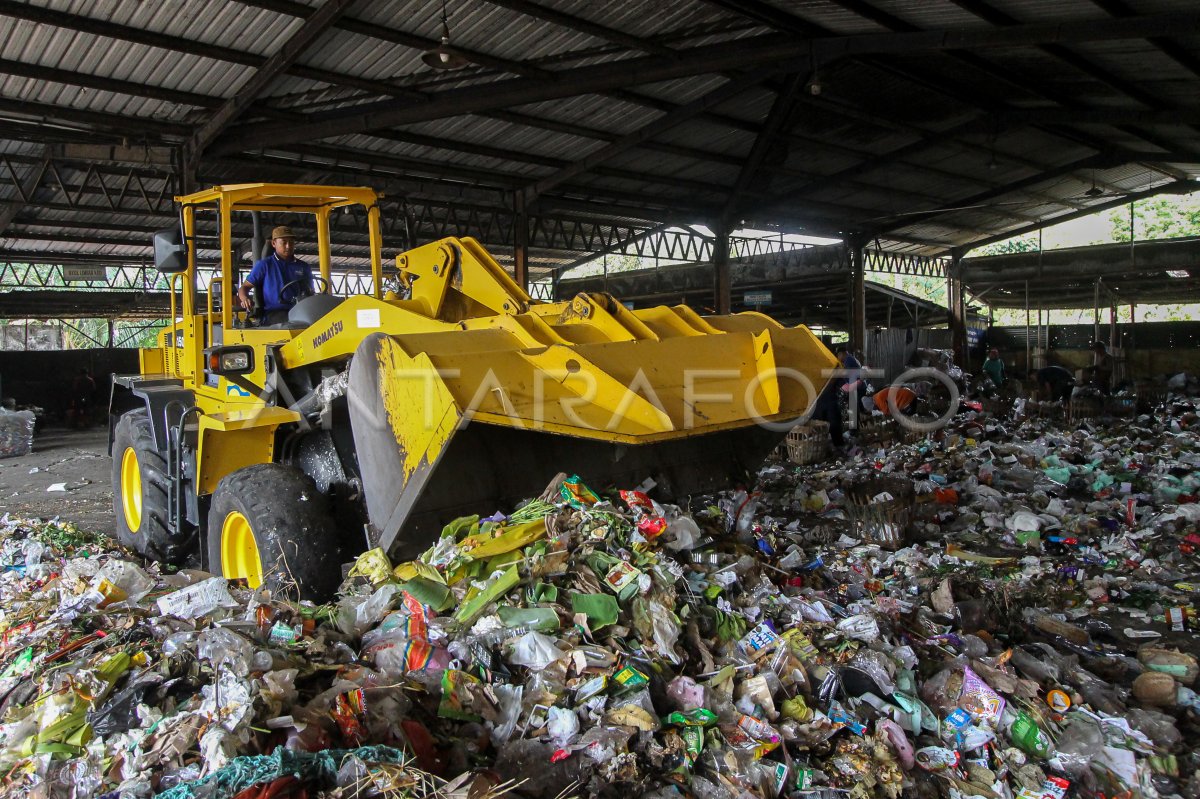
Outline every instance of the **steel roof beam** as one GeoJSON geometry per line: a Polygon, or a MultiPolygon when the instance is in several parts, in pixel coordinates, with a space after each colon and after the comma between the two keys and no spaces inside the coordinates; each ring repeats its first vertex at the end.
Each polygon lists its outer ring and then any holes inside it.
{"type": "MultiPolygon", "coordinates": [[[[45,25],[158,48],[172,52],[181,53],[257,68],[262,66],[268,59],[259,55],[185,38],[156,33],[91,17],[31,5],[13,0],[0,0],[0,15],[26,20],[45,25]]],[[[375,92],[379,84],[373,81],[365,81],[350,76],[293,63],[286,73],[310,80],[375,92]]],[[[402,93],[408,97],[421,98],[424,94],[393,86],[392,94],[402,93]]],[[[304,6],[305,11],[311,12],[310,7],[304,6]]]]}
{"type": "Polygon", "coordinates": [[[1129,193],[1120,198],[1101,203],[1070,213],[1048,218],[1037,223],[970,242],[965,246],[972,249],[1034,232],[1041,228],[1061,223],[1099,212],[1127,205],[1132,202],[1164,194],[1182,195],[1200,191],[1200,181],[1190,180],[1186,181],[1177,181],[1142,191],[1129,193]]]}
{"type": "Polygon", "coordinates": [[[55,265],[65,263],[99,263],[118,266],[126,265],[132,268],[137,268],[149,258],[136,256],[131,257],[109,254],[94,254],[75,252],[60,253],[47,251],[33,251],[6,249],[0,251],[0,268],[12,263],[46,265],[55,265]]]}
{"type": "Polygon", "coordinates": [[[13,218],[12,225],[24,228],[55,228],[85,230],[105,230],[109,232],[120,232],[135,233],[147,235],[152,234],[162,226],[125,224],[115,225],[108,225],[100,223],[66,219],[58,219],[48,220],[22,214],[13,218]]]}
{"type": "MultiPolygon", "coordinates": [[[[4,238],[11,240],[16,240],[89,244],[97,244],[143,248],[148,248],[151,243],[141,238],[135,239],[112,236],[82,236],[57,232],[47,233],[35,233],[26,231],[10,230],[4,238]]],[[[109,232],[120,232],[114,230],[109,232]]]]}
{"type": "MultiPolygon", "coordinates": [[[[496,111],[478,114],[483,117],[605,142],[612,142],[619,138],[619,134],[509,111],[496,111]]],[[[741,167],[745,159],[734,155],[675,144],[647,141],[639,145],[637,149],[666,153],[705,162],[741,167]]],[[[862,159],[871,155],[864,151],[783,130],[779,132],[779,136],[807,148],[820,147],[844,156],[862,159]]],[[[916,171],[924,172],[944,178],[975,184],[980,180],[965,177],[960,173],[951,172],[921,163],[910,163],[905,166],[916,171]]],[[[788,167],[779,166],[780,174],[804,178],[812,176],[788,167]]],[[[731,119],[709,112],[702,117],[715,118],[719,121],[731,119]]],[[[900,125],[891,126],[911,132],[908,127],[900,125]]],[[[834,109],[838,114],[847,115],[844,109],[834,109]]],[[[758,131],[756,126],[745,126],[754,131],[758,131]]],[[[668,110],[676,106],[664,104],[668,110]]],[[[1038,164],[1031,167],[1041,169],[1042,165],[1038,164]]]]}
{"type": "MultiPolygon", "coordinates": [[[[993,201],[999,198],[1048,181],[1071,174],[1078,170],[1096,166],[1103,161],[1100,156],[1090,156],[1038,173],[1008,184],[947,203],[946,207],[920,212],[907,216],[894,227],[903,228],[926,221],[941,214],[975,206],[993,201]]],[[[879,228],[878,235],[887,235],[892,228],[879,228]]],[[[1056,200],[1057,204],[1067,204],[1062,200],[1056,200]]]]}
{"type": "MultiPolygon", "coordinates": [[[[361,161],[370,173],[375,165],[391,166],[407,171],[428,174],[449,179],[461,179],[484,185],[489,185],[508,190],[523,190],[528,184],[528,178],[522,175],[487,169],[437,164],[379,153],[315,144],[281,149],[301,153],[309,153],[344,162],[348,159],[361,161]]],[[[631,202],[651,200],[670,205],[696,208],[694,204],[682,202],[677,198],[578,184],[570,184],[572,193],[589,193],[595,196],[625,202],[631,202]]]]}
{"type": "MultiPolygon", "coordinates": [[[[1046,91],[1043,87],[1033,85],[994,65],[974,53],[950,50],[949,55],[983,73],[1008,83],[1021,90],[1029,92],[1060,104],[1075,105],[1071,100],[1046,91]]],[[[833,0],[841,6],[893,31],[912,32],[920,29],[891,14],[876,8],[863,0],[833,0]]],[[[1039,125],[1045,132],[1080,142],[1094,149],[1105,149],[1096,142],[1085,138],[1076,133],[1066,133],[1061,129],[1045,125],[1039,125]]],[[[912,80],[914,76],[908,71],[877,63],[879,59],[872,59],[876,66],[891,70],[904,79],[912,80]]],[[[956,92],[950,95],[964,104],[978,106],[978,99],[972,96],[960,95],[956,92]]],[[[1162,145],[1147,133],[1138,137],[1156,146],[1162,145]]],[[[945,94],[946,88],[941,85],[929,87],[945,94]]],[[[1017,24],[1015,19],[1005,24],[1017,24]]],[[[1170,146],[1164,146],[1166,150],[1176,149],[1170,146]]],[[[1187,177],[1181,174],[1172,177],[1187,177]]]]}
{"type": "MultiPolygon", "coordinates": [[[[220,98],[117,81],[72,72],[10,62],[0,61],[0,72],[8,72],[78,85],[205,107],[212,107],[221,103],[220,98]]],[[[305,75],[311,79],[350,85],[373,94],[388,94],[405,97],[422,96],[417,92],[381,82],[355,79],[344,76],[333,76],[322,74],[305,75]]],[[[690,148],[648,141],[642,143],[638,148],[670,153],[703,160],[736,165],[742,162],[737,157],[690,148]]],[[[513,114],[506,117],[508,121],[611,141],[616,135],[598,131],[583,132],[587,129],[564,130],[561,124],[525,115],[513,114]]],[[[715,122],[753,131],[753,125],[734,118],[708,114],[715,122]]],[[[253,4],[288,13],[297,11],[296,4],[271,2],[267,0],[253,4]]],[[[641,97],[635,99],[645,105],[670,109],[672,104],[641,97]]],[[[506,119],[505,111],[486,114],[497,119],[506,119]]],[[[283,113],[266,109],[269,116],[279,116],[283,113]]],[[[305,67],[297,66],[290,72],[305,71],[305,67]]],[[[34,136],[38,140],[44,140],[45,136],[34,136]]],[[[378,34],[378,27],[370,33],[378,34]]],[[[805,143],[815,143],[805,139],[805,143]]],[[[824,146],[834,146],[824,142],[824,146]]]]}
{"type": "MultiPolygon", "coordinates": [[[[352,17],[344,16],[333,23],[335,28],[423,51],[431,50],[440,46],[440,40],[409,33],[352,17]]],[[[496,57],[485,53],[456,46],[451,44],[446,49],[478,65],[529,77],[550,77],[553,73],[536,66],[522,62],[496,57]]],[[[314,8],[292,0],[236,0],[240,3],[286,15],[305,18],[314,14],[314,8]]]]}
{"type": "MultiPolygon", "coordinates": [[[[1104,169],[1128,163],[1142,163],[1154,166],[1160,162],[1173,163],[1198,163],[1197,157],[1190,154],[1167,153],[1154,154],[1120,150],[1086,157],[968,197],[946,203],[947,207],[914,214],[906,217],[893,228],[882,228],[877,235],[888,235],[890,230],[899,229],[926,221],[943,213],[990,202],[1006,195],[1085,169],[1104,169]]],[[[1063,205],[1075,205],[1064,199],[1048,198],[1048,202],[1063,205]]],[[[1186,173],[1179,170],[1170,170],[1184,176],[1180,179],[1187,180],[1186,173]]],[[[1033,196],[1044,198],[1039,192],[1033,196]]],[[[1089,205],[1079,210],[1091,209],[1089,205]]]]}
{"type": "MultiPolygon", "coordinates": [[[[1195,75],[1200,77],[1200,59],[1191,51],[1169,38],[1165,37],[1152,37],[1148,40],[1174,61],[1195,75]]],[[[1123,0],[1091,0],[1096,5],[1116,18],[1128,18],[1136,15],[1136,11],[1123,0]]]]}
{"type": "Polygon", "coordinates": [[[213,145],[221,153],[259,146],[313,140],[511,106],[703,74],[759,67],[781,71],[795,65],[859,55],[920,53],[974,47],[1035,45],[1050,42],[1125,39],[1200,29],[1200,12],[1145,16],[1133,19],[1078,22],[1068,27],[1055,24],[1034,24],[982,31],[930,31],[821,38],[804,41],[772,35],[682,50],[672,57],[650,56],[557,71],[551,80],[512,79],[438,92],[425,102],[406,103],[389,100],[307,117],[288,124],[259,124],[252,130],[235,128],[213,145]]]}
{"type": "MultiPolygon", "coordinates": [[[[616,203],[641,204],[659,209],[672,207],[697,215],[710,215],[712,210],[678,198],[598,187],[576,186],[571,191],[576,194],[587,194],[616,203]]],[[[321,145],[308,145],[296,148],[289,148],[301,153],[311,153],[345,162],[348,157],[362,161],[368,174],[372,173],[374,166],[380,164],[397,167],[409,173],[415,170],[433,172],[426,163],[370,152],[361,152],[321,145]]],[[[455,167],[439,168],[445,177],[472,180],[478,184],[486,181],[495,186],[510,190],[520,190],[528,184],[528,179],[524,176],[490,170],[455,167]]],[[[641,213],[647,213],[648,209],[643,207],[641,213]]]]}
{"type": "Polygon", "coordinates": [[[732,188],[729,192],[722,213],[722,221],[731,222],[746,190],[757,175],[765,157],[783,127],[790,122],[798,104],[798,95],[811,73],[806,71],[791,74],[776,95],[775,100],[761,128],[732,188]]]}
{"type": "Polygon", "coordinates": [[[139,133],[165,137],[182,137],[190,129],[187,125],[128,115],[121,115],[7,98],[0,98],[0,113],[20,114],[66,126],[79,131],[81,123],[108,128],[119,134],[139,133]]]}
{"type": "Polygon", "coordinates": [[[32,203],[33,195],[43,176],[50,162],[48,148],[43,151],[42,157],[36,160],[30,173],[22,181],[18,176],[10,158],[3,159],[17,193],[17,199],[13,202],[0,209],[0,237],[3,237],[7,230],[19,213],[32,203]]]}
{"type": "MultiPolygon", "coordinates": [[[[110,162],[89,158],[82,158],[70,155],[58,147],[51,147],[49,151],[54,165],[75,168],[81,170],[91,170],[98,173],[122,177],[131,174],[137,175],[141,177],[161,180],[170,179],[171,175],[167,171],[141,166],[124,166],[116,167],[110,162]]],[[[20,163],[35,164],[41,161],[41,157],[32,155],[9,154],[2,157],[20,163]]]]}
{"type": "Polygon", "coordinates": [[[258,66],[265,60],[258,56],[232,48],[227,48],[191,39],[161,34],[92,17],[68,13],[12,0],[0,0],[0,15],[18,18],[54,27],[69,29],[114,39],[133,42],[163,49],[191,54],[248,66],[258,66]]]}
{"type": "MultiPolygon", "coordinates": [[[[335,27],[366,36],[422,50],[427,50],[438,45],[437,41],[345,16],[335,23],[335,27]]],[[[557,73],[532,64],[496,57],[477,51],[451,47],[450,50],[479,65],[526,77],[548,80],[557,80],[557,73]]],[[[327,75],[323,81],[355,86],[371,94],[421,99],[429,96],[421,91],[340,76],[332,82],[327,75]]],[[[668,113],[675,110],[678,105],[629,90],[614,90],[604,93],[615,99],[668,113]]],[[[242,3],[288,15],[303,17],[312,12],[309,7],[291,0],[237,0],[242,3]]],[[[709,112],[701,116],[716,123],[752,132],[756,132],[756,126],[748,121],[709,112]]],[[[589,26],[594,30],[598,27],[574,17],[538,6],[542,10],[553,16],[562,24],[568,16],[576,27],[589,26]]],[[[642,49],[662,55],[677,52],[654,42],[638,39],[642,49]]],[[[294,74],[320,81],[320,76],[302,74],[298,65],[290,70],[294,74]]],[[[616,35],[625,35],[610,31],[616,35]]]]}
{"type": "Polygon", "coordinates": [[[618,30],[582,19],[576,16],[539,5],[528,0],[485,0],[491,4],[500,6],[524,15],[533,17],[579,32],[635,50],[640,50],[651,54],[668,55],[676,51],[668,47],[642,38],[630,35],[618,30]]]}
{"type": "Polygon", "coordinates": [[[220,98],[197,93],[160,87],[137,81],[127,81],[7,59],[0,59],[0,73],[42,81],[58,83],[118,94],[154,99],[184,105],[189,105],[204,108],[214,108],[220,104],[220,98]]]}
{"type": "MultiPolygon", "coordinates": [[[[755,0],[708,0],[713,4],[730,11],[754,18],[767,25],[799,35],[825,35],[825,29],[755,0]]],[[[866,58],[859,61],[894,73],[903,79],[916,82],[968,106],[982,108],[990,113],[996,114],[998,109],[981,106],[977,94],[965,94],[949,88],[942,83],[931,83],[906,69],[901,69],[878,58],[866,58]]],[[[860,0],[834,0],[840,5],[895,32],[914,33],[921,31],[917,27],[860,0]]],[[[994,66],[973,53],[951,50],[948,54],[978,70],[1009,83],[1023,90],[1046,96],[1045,92],[1013,78],[1009,73],[994,66]]],[[[1097,150],[1106,149],[1108,145],[1099,143],[1079,134],[1045,126],[1046,132],[1078,142],[1097,150]]],[[[1024,164],[1041,170],[1041,165],[1024,164]]],[[[916,154],[910,151],[901,157],[916,154]]],[[[919,135],[926,136],[925,131],[918,131],[919,135]]],[[[933,143],[942,143],[939,137],[933,143]]]]}
{"type": "MultiPolygon", "coordinates": [[[[488,118],[528,127],[606,142],[612,142],[620,138],[620,134],[576,124],[556,121],[518,112],[508,111],[491,111],[478,114],[483,118],[488,118]]],[[[693,159],[735,166],[742,164],[742,159],[729,154],[682,145],[648,141],[641,144],[640,148],[693,159]]]]}
{"type": "MultiPolygon", "coordinates": [[[[413,133],[403,130],[374,131],[369,136],[390,141],[415,144],[432,148],[461,152],[502,160],[533,164],[555,170],[559,170],[569,167],[573,162],[563,159],[439,137],[413,133]]],[[[596,175],[640,182],[647,182],[692,191],[701,191],[721,195],[725,193],[727,187],[701,181],[678,178],[647,172],[640,172],[608,167],[597,167],[592,170],[596,175]]]]}
{"type": "MultiPolygon", "coordinates": [[[[756,0],[707,0],[712,4],[726,10],[755,20],[770,27],[801,36],[825,36],[829,33],[825,28],[756,0]]],[[[838,107],[833,110],[851,117],[888,128],[901,127],[923,140],[895,150],[895,157],[859,154],[855,157],[865,158],[859,166],[869,167],[861,170],[851,167],[850,177],[884,167],[894,162],[904,163],[903,159],[915,155],[929,147],[938,146],[956,138],[957,133],[948,137],[941,133],[900,126],[872,115],[838,107]]],[[[933,84],[908,70],[899,68],[876,57],[856,59],[866,65],[894,73],[903,80],[916,83],[951,98],[969,107],[992,109],[980,104],[978,96],[958,92],[939,83],[933,84]]],[[[844,7],[896,32],[913,33],[921,29],[858,0],[834,0],[844,7]]],[[[969,53],[950,51],[951,55],[989,73],[999,72],[969,53]]],[[[1012,81],[1006,74],[1000,74],[1001,79],[1012,81]]],[[[823,181],[818,181],[819,185],[828,185],[823,181]]],[[[1041,164],[1032,167],[1042,169],[1041,164]]],[[[755,213],[763,212],[761,207],[755,213]]]]}
{"type": "Polygon", "coordinates": [[[538,180],[524,191],[526,203],[531,203],[540,196],[620,154],[632,149],[640,144],[680,125],[712,107],[733,98],[763,81],[774,70],[764,69],[746,73],[730,80],[699,98],[667,114],[564,167],[553,174],[538,180]]]}
{"type": "Polygon", "coordinates": [[[257,100],[260,94],[279,77],[353,4],[356,0],[326,0],[317,8],[312,10],[297,30],[246,80],[237,88],[233,96],[228,99],[204,122],[197,129],[189,141],[190,159],[196,160],[212,141],[257,100]]]}
{"type": "Polygon", "coordinates": [[[124,141],[126,137],[98,130],[84,131],[74,129],[56,128],[32,122],[16,119],[4,119],[4,137],[14,141],[34,142],[43,144],[60,143],[118,143],[124,141]]]}
{"type": "MultiPolygon", "coordinates": [[[[1171,108],[1166,103],[1137,86],[1099,66],[1065,46],[1056,44],[1039,45],[1039,49],[1122,94],[1152,109],[1165,110],[1171,108]]],[[[950,0],[969,13],[998,26],[1009,26],[1021,24],[1020,20],[989,5],[981,0],[950,0]]],[[[1135,122],[1120,126],[1122,131],[1168,151],[1176,149],[1176,145],[1145,130],[1135,122]]],[[[1051,98],[1066,106],[1077,108],[1078,104],[1070,98],[1059,97],[1051,98]]]]}

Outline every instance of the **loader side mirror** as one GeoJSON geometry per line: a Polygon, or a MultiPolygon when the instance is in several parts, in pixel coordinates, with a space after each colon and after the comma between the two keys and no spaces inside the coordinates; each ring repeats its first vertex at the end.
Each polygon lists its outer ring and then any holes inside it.
{"type": "Polygon", "coordinates": [[[187,248],[181,228],[177,225],[154,232],[153,238],[154,258],[156,268],[162,273],[173,274],[185,271],[188,265],[187,248]]]}

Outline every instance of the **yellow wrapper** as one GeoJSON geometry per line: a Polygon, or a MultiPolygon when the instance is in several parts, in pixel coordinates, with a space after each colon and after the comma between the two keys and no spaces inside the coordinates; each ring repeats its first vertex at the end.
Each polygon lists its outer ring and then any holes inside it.
{"type": "Polygon", "coordinates": [[[350,576],[360,576],[368,578],[374,584],[380,584],[391,580],[392,565],[388,557],[381,548],[374,548],[359,556],[350,572],[350,576]]]}

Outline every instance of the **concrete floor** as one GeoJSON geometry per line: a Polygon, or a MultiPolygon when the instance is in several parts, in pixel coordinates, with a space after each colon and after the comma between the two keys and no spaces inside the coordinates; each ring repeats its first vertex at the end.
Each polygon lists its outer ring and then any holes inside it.
{"type": "Polygon", "coordinates": [[[83,529],[111,534],[113,529],[113,497],[111,481],[111,460],[107,454],[108,436],[107,426],[96,426],[86,430],[74,430],[58,427],[47,427],[35,434],[32,453],[24,456],[0,459],[0,515],[9,514],[30,518],[50,519],[55,517],[73,522],[83,529]],[[49,491],[50,486],[65,483],[65,490],[49,491]]]}

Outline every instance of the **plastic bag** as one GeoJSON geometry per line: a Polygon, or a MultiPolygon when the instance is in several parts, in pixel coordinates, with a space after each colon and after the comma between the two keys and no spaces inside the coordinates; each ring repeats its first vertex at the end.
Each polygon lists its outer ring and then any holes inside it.
{"type": "Polygon", "coordinates": [[[546,668],[549,664],[563,657],[564,653],[556,646],[556,640],[534,630],[522,636],[512,644],[512,650],[507,660],[514,665],[524,666],[539,671],[546,668]]]}
{"type": "Polygon", "coordinates": [[[1099,725],[1085,714],[1072,713],[1064,730],[1059,734],[1056,744],[1056,754],[1059,767],[1073,778],[1077,779],[1088,771],[1090,763],[1096,752],[1104,746],[1104,737],[1099,725]]]}
{"type": "Polygon", "coordinates": [[[521,714],[524,691],[524,686],[500,684],[492,687],[493,692],[498,700],[499,710],[498,716],[492,729],[490,735],[493,745],[499,747],[508,741],[514,733],[521,714]]]}
{"type": "Polygon", "coordinates": [[[569,745],[579,733],[580,723],[576,713],[571,709],[556,707],[551,707],[548,714],[547,729],[554,744],[561,749],[569,745]]]}
{"type": "Polygon", "coordinates": [[[381,621],[393,607],[393,601],[400,589],[396,584],[385,584],[374,591],[369,597],[353,596],[344,597],[338,604],[337,625],[345,633],[361,636],[381,621]]]}
{"type": "Polygon", "coordinates": [[[675,650],[675,645],[682,631],[678,620],[672,610],[656,600],[647,600],[639,598],[633,602],[632,611],[634,625],[645,644],[653,643],[653,647],[658,654],[674,664],[682,662],[675,650]]]}
{"type": "Polygon", "coordinates": [[[200,632],[197,648],[197,655],[200,660],[210,662],[215,670],[227,669],[235,675],[244,677],[248,674],[255,657],[255,649],[249,640],[225,628],[217,627],[200,632]]]}
{"type": "Polygon", "coordinates": [[[125,600],[134,603],[138,602],[154,589],[156,583],[145,571],[135,564],[127,561],[113,559],[106,562],[98,571],[96,575],[96,580],[106,580],[119,589],[125,596],[125,600]]]}
{"type": "Polygon", "coordinates": [[[0,458],[25,455],[31,452],[36,419],[34,414],[30,411],[15,412],[0,408],[0,458]]]}
{"type": "Polygon", "coordinates": [[[700,528],[691,517],[680,515],[668,521],[664,539],[666,548],[675,551],[690,550],[695,548],[702,535],[700,528]]]}

